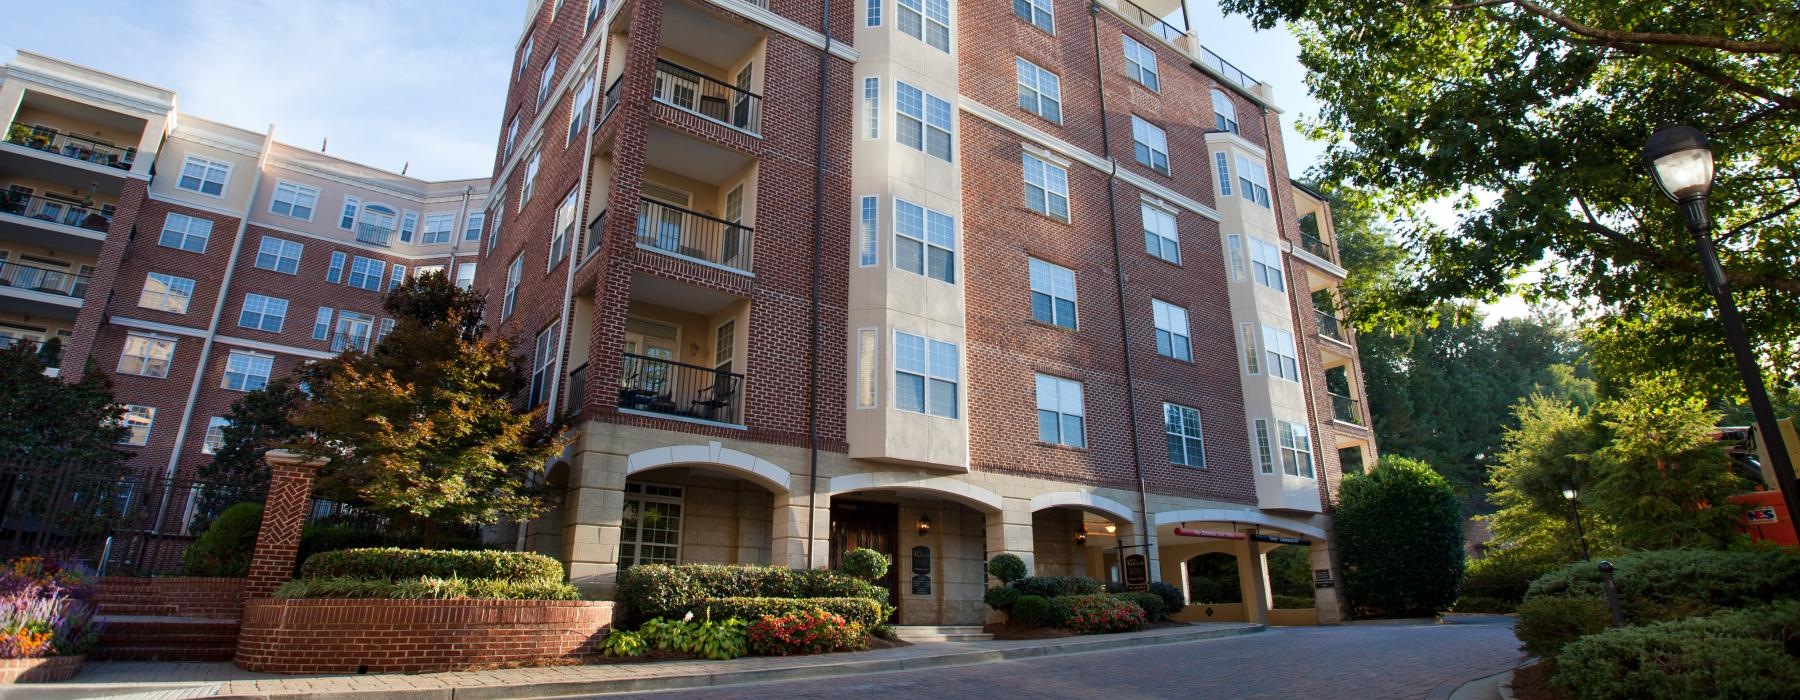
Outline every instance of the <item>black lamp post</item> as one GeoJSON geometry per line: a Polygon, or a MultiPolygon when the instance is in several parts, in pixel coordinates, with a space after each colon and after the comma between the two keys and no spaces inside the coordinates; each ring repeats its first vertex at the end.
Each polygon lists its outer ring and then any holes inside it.
{"type": "Polygon", "coordinates": [[[1589,546],[1585,536],[1578,503],[1578,491],[1573,487],[1563,489],[1562,494],[1570,502],[1578,538],[1580,542],[1584,561],[1590,560],[1589,546]]]}
{"type": "Polygon", "coordinates": [[[1643,157],[1659,188],[1678,204],[1686,224],[1697,246],[1709,290],[1715,299],[1757,424],[1757,431],[1768,447],[1770,462],[1790,518],[1800,516],[1800,487],[1796,487],[1794,471],[1743,324],[1732,297],[1711,236],[1712,223],[1706,204],[1713,180],[1713,157],[1709,142],[1699,130],[1687,125],[1670,125],[1658,129],[1646,142],[1643,157]]]}

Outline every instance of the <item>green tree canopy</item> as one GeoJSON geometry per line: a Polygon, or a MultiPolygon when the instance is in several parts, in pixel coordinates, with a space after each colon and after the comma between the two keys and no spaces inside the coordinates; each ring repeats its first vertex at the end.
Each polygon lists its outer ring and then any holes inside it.
{"type": "Polygon", "coordinates": [[[1344,477],[1334,518],[1335,535],[1343,568],[1348,601],[1358,609],[1378,614],[1407,615],[1432,614],[1446,609],[1456,600],[1464,572],[1463,511],[1448,482],[1425,462],[1394,455],[1383,455],[1376,469],[1366,474],[1351,474],[1344,477]]]}
{"type": "Polygon", "coordinates": [[[94,474],[119,470],[128,454],[115,446],[128,432],[120,421],[124,409],[114,401],[110,380],[89,361],[79,381],[69,382],[46,376],[44,359],[40,353],[22,343],[0,351],[0,407],[0,462],[71,462],[88,465],[94,474]]]}
{"type": "MultiPolygon", "coordinates": [[[[1582,489],[1593,481],[1589,460],[1599,438],[1585,408],[1565,399],[1535,394],[1519,401],[1514,410],[1519,426],[1506,431],[1504,449],[1498,453],[1490,478],[1491,502],[1498,510],[1486,517],[1492,537],[1489,547],[1505,554],[1531,561],[1566,562],[1579,558],[1583,551],[1573,523],[1575,508],[1563,495],[1564,488],[1582,489]]],[[[1584,534],[1592,545],[1612,540],[1592,507],[1582,510],[1584,534]]]]}
{"type": "Polygon", "coordinates": [[[1719,415],[1708,409],[1706,401],[1663,375],[1635,383],[1620,399],[1602,404],[1596,412],[1609,441],[1594,453],[1595,476],[1590,501],[1617,527],[1619,544],[1629,549],[1721,548],[1740,537],[1732,530],[1741,510],[1726,497],[1748,490],[1749,485],[1732,471],[1722,445],[1713,434],[1719,415]]]}

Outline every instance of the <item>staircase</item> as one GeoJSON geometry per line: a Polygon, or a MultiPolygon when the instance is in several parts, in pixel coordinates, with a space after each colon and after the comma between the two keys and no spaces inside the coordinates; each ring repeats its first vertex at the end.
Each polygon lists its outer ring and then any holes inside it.
{"type": "Polygon", "coordinates": [[[993,635],[984,632],[981,626],[909,626],[901,625],[894,628],[899,639],[910,643],[933,642],[965,642],[988,641],[993,640],[993,635]]]}
{"type": "Polygon", "coordinates": [[[179,606],[166,599],[155,590],[150,579],[124,580],[112,578],[99,587],[95,599],[97,606],[96,621],[103,625],[98,643],[89,653],[90,658],[103,660],[158,661],[231,661],[235,655],[239,626],[239,620],[179,616],[179,606]]]}

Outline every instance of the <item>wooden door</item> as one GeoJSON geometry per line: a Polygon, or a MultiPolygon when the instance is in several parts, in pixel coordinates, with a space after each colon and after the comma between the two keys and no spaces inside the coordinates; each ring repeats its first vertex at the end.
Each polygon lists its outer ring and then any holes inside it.
{"type": "Polygon", "coordinates": [[[834,500],[831,512],[831,547],[829,564],[832,569],[839,568],[844,554],[860,546],[885,554],[891,562],[886,576],[874,582],[888,590],[890,603],[898,609],[900,602],[898,583],[899,561],[897,550],[898,507],[894,504],[834,500]]]}

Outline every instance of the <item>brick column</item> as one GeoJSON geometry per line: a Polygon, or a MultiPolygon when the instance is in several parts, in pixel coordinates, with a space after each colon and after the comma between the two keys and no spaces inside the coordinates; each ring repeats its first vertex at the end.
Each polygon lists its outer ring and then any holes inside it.
{"type": "Polygon", "coordinates": [[[243,591],[244,599],[267,598],[281,585],[291,579],[295,568],[302,528],[308,511],[314,474],[323,461],[309,459],[287,451],[269,451],[265,457],[271,468],[271,476],[262,519],[243,591]]]}

